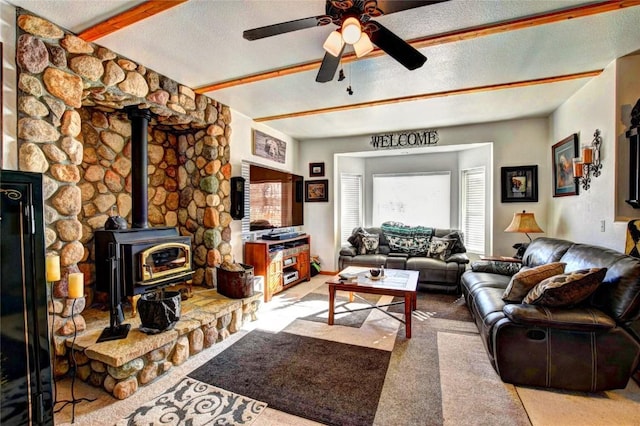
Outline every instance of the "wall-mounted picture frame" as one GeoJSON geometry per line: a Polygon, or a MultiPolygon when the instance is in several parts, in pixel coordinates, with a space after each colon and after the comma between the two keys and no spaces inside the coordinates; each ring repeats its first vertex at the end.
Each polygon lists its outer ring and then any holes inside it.
{"type": "Polygon", "coordinates": [[[575,133],[555,144],[552,147],[553,177],[553,197],[560,197],[565,196],[578,195],[578,184],[574,178],[573,169],[573,159],[578,157],[578,135],[575,133]]]}
{"type": "Polygon", "coordinates": [[[264,158],[281,163],[285,163],[286,159],[286,142],[255,129],[253,129],[252,142],[252,154],[264,158]]]}
{"type": "Polygon", "coordinates": [[[537,165],[527,165],[529,166],[501,167],[501,202],[505,203],[514,202],[538,202],[538,178],[537,165]]]}
{"type": "Polygon", "coordinates": [[[322,180],[309,180],[305,182],[305,202],[328,202],[328,179],[322,180]]]}
{"type": "Polygon", "coordinates": [[[319,163],[309,163],[309,176],[312,177],[324,177],[325,173],[325,166],[323,162],[319,163]]]}

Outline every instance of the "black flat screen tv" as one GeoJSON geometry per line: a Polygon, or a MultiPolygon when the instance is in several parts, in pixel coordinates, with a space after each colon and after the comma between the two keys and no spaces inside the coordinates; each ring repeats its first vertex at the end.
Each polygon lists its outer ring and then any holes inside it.
{"type": "Polygon", "coordinates": [[[298,226],[303,225],[303,177],[286,172],[255,165],[250,165],[249,194],[249,207],[250,231],[256,231],[298,226]]]}

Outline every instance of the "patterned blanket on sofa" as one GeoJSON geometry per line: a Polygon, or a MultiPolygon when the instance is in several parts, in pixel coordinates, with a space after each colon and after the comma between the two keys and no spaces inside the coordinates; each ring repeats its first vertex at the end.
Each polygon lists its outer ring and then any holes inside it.
{"type": "Polygon", "coordinates": [[[391,222],[385,222],[381,225],[381,229],[385,236],[392,251],[407,253],[412,256],[425,256],[429,249],[429,244],[435,228],[419,226],[414,226],[404,225],[403,223],[389,221],[391,222]]]}

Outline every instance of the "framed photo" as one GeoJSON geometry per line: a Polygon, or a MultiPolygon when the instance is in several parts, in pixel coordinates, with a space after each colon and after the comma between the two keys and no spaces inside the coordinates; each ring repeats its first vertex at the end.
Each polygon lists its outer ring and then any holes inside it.
{"type": "Polygon", "coordinates": [[[578,194],[578,185],[574,177],[573,170],[573,159],[578,157],[578,135],[574,133],[570,136],[555,144],[552,147],[553,177],[553,197],[569,196],[578,194]]]}
{"type": "Polygon", "coordinates": [[[253,129],[252,154],[261,157],[266,158],[281,163],[285,163],[286,159],[286,142],[273,137],[255,129],[253,129]]]}
{"type": "Polygon", "coordinates": [[[309,176],[312,177],[324,177],[325,174],[324,163],[309,163],[309,176]]]}
{"type": "Polygon", "coordinates": [[[305,182],[305,202],[328,202],[328,180],[310,180],[305,182]]]}
{"type": "Polygon", "coordinates": [[[538,188],[537,165],[531,165],[529,166],[507,167],[501,167],[501,200],[503,203],[512,202],[538,202],[538,188]]]}

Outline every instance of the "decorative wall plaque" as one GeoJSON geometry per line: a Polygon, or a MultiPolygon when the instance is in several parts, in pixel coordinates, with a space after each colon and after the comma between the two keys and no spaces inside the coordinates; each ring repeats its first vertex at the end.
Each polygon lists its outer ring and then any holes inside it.
{"type": "Polygon", "coordinates": [[[439,140],[437,130],[430,129],[432,130],[422,130],[398,132],[385,134],[373,135],[372,134],[370,143],[374,149],[387,149],[408,148],[423,147],[437,144],[438,140],[439,140]]]}

